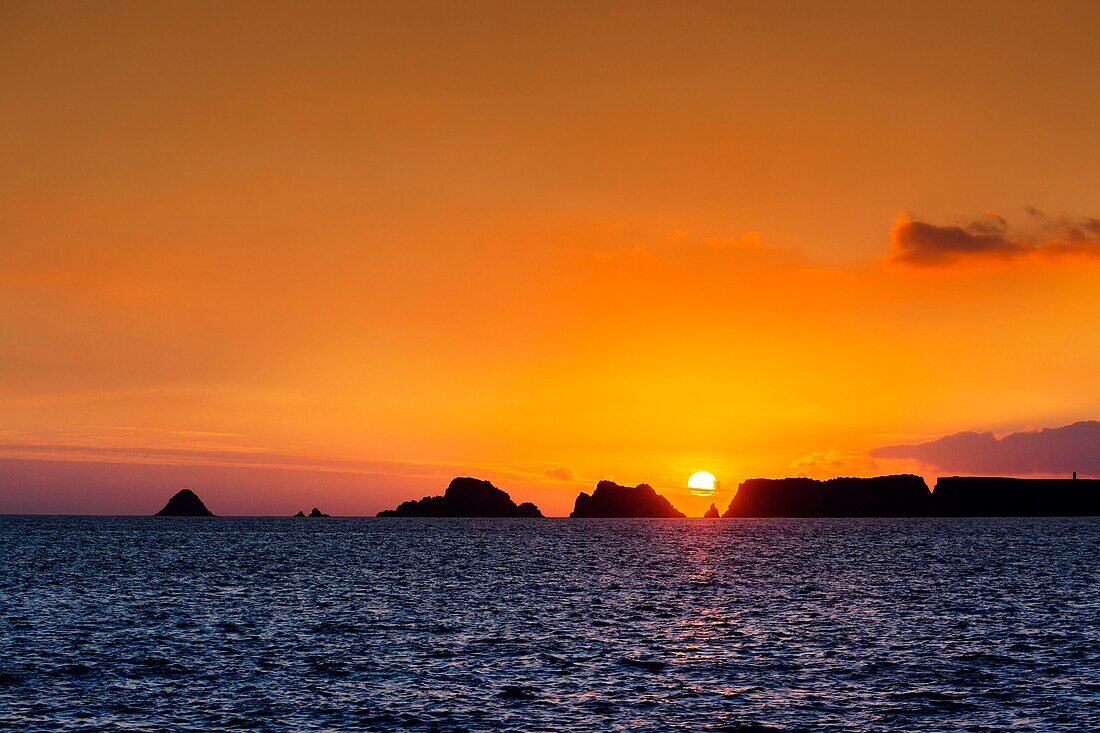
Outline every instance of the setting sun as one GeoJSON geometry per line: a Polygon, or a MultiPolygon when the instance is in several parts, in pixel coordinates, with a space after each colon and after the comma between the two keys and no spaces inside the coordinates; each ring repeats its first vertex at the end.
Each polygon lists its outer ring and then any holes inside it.
{"type": "Polygon", "coordinates": [[[691,475],[688,481],[688,488],[692,490],[692,493],[698,496],[709,496],[714,493],[716,481],[715,477],[712,473],[705,471],[700,471],[691,475]]]}

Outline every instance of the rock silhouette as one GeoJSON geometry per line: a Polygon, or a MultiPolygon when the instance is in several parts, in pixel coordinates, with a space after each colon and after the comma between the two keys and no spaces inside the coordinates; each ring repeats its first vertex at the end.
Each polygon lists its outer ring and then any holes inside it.
{"type": "Polygon", "coordinates": [[[330,515],[321,512],[318,508],[314,507],[308,516],[311,518],[326,518],[330,516],[330,515]]]}
{"type": "Polygon", "coordinates": [[[536,518],[544,516],[533,503],[527,502],[517,505],[513,502],[508,494],[488,481],[467,477],[458,477],[452,480],[442,496],[430,496],[404,502],[395,509],[378,512],[378,517],[503,517],[536,518]]]}
{"type": "Polygon", "coordinates": [[[751,479],[742,482],[723,517],[902,517],[929,516],[932,512],[932,496],[923,478],[913,475],[893,475],[868,478],[838,478],[822,481],[807,478],[751,479]]]}
{"type": "Polygon", "coordinates": [[[571,518],[682,518],[687,516],[675,509],[667,499],[660,495],[649,485],[644,483],[634,487],[622,486],[610,481],[599,481],[592,495],[582,492],[577,497],[571,518]]]}
{"type": "Polygon", "coordinates": [[[531,502],[523,502],[517,506],[517,516],[525,518],[542,518],[543,516],[541,512],[535,504],[531,502]]]}
{"type": "Polygon", "coordinates": [[[939,516],[1089,516],[1100,515],[1100,480],[1076,479],[1027,479],[992,477],[952,477],[939,477],[932,495],[933,512],[939,516]]]}
{"type": "Polygon", "coordinates": [[[709,509],[704,513],[703,518],[710,519],[719,518],[720,516],[719,511],[713,502],[709,509]]]}
{"type": "Polygon", "coordinates": [[[210,517],[214,516],[197,495],[189,489],[182,489],[169,499],[168,503],[154,516],[199,517],[210,517]]]}
{"type": "Polygon", "coordinates": [[[295,515],[292,516],[295,518],[302,518],[306,517],[306,516],[303,511],[299,510],[295,515]]]}

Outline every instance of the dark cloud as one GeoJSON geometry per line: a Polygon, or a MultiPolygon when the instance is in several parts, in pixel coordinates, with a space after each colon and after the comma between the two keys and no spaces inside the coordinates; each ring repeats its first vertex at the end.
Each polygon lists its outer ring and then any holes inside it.
{"type": "Polygon", "coordinates": [[[989,475],[1069,474],[1072,470],[1089,475],[1100,475],[1100,421],[1084,421],[1061,427],[1013,433],[998,439],[991,433],[963,432],[950,435],[926,443],[888,446],[872,450],[869,454],[875,458],[912,459],[942,471],[989,475]]]}
{"type": "Polygon", "coordinates": [[[996,257],[1005,259],[1034,254],[1053,256],[1068,255],[1083,255],[1100,257],[1100,219],[1092,218],[1050,217],[1030,206],[1026,211],[1035,223],[1033,231],[1014,231],[1003,216],[990,211],[981,217],[952,225],[938,225],[917,220],[906,214],[899,218],[891,230],[892,260],[914,266],[937,266],[950,264],[963,259],[979,257],[996,257]]]}
{"type": "Polygon", "coordinates": [[[575,478],[575,473],[569,468],[565,466],[557,466],[557,467],[545,470],[544,473],[547,477],[563,481],[573,481],[575,478]]]}

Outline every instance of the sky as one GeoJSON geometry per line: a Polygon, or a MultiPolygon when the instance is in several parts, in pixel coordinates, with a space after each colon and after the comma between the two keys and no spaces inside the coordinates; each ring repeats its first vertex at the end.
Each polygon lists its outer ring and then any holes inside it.
{"type": "MultiPolygon", "coordinates": [[[[738,482],[752,476],[827,476],[976,470],[933,450],[898,450],[965,431],[999,437],[1100,417],[1100,202],[1099,5],[1082,3],[645,3],[91,3],[5,2],[0,12],[0,512],[151,514],[179,487],[192,487],[217,514],[286,514],[316,506],[331,514],[368,515],[407,499],[441,492],[453,475],[478,475],[551,515],[567,515],[577,494],[603,479],[651,484],[689,515],[727,504],[738,482]],[[692,495],[686,478],[701,469],[719,477],[713,497],[692,495]]],[[[1080,450],[1061,460],[1013,461],[1001,473],[1059,475],[1075,469],[1080,450]]]]}

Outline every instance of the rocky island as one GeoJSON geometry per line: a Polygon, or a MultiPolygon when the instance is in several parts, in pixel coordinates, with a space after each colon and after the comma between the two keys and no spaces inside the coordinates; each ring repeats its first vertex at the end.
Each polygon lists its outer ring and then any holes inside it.
{"type": "Polygon", "coordinates": [[[499,517],[538,518],[544,516],[533,503],[527,502],[518,505],[513,502],[508,494],[488,481],[467,477],[459,477],[452,480],[442,496],[430,496],[404,502],[395,509],[378,512],[378,517],[499,517]]]}
{"type": "Polygon", "coordinates": [[[633,487],[619,485],[611,481],[603,480],[598,483],[592,495],[582,492],[577,497],[571,518],[683,518],[687,515],[675,509],[667,499],[660,495],[649,485],[644,483],[633,487]]]}
{"type": "Polygon", "coordinates": [[[702,518],[707,519],[713,519],[721,517],[719,511],[713,502],[709,509],[704,513],[702,518]]]}
{"type": "Polygon", "coordinates": [[[1100,479],[1029,479],[994,477],[965,477],[954,476],[938,478],[932,496],[933,513],[938,516],[1093,516],[1100,515],[1100,479]]]}
{"type": "Polygon", "coordinates": [[[808,478],[750,479],[742,482],[723,517],[727,518],[748,517],[905,517],[928,516],[932,513],[932,496],[923,478],[915,475],[892,475],[867,478],[837,478],[821,481],[808,478]]]}
{"type": "Polygon", "coordinates": [[[204,504],[198,496],[190,489],[182,489],[169,499],[168,503],[154,516],[191,517],[211,517],[215,516],[204,504]]]}
{"type": "Polygon", "coordinates": [[[318,508],[314,507],[311,512],[307,516],[303,511],[299,511],[294,515],[294,518],[326,518],[331,515],[321,512],[318,508]]]}

